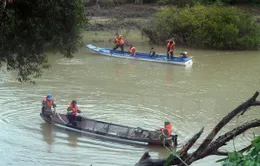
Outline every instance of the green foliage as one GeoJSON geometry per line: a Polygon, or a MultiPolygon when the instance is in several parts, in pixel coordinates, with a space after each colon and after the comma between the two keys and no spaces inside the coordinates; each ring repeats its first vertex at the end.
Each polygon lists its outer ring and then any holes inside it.
{"type": "Polygon", "coordinates": [[[193,0],[158,0],[159,5],[160,4],[165,4],[163,5],[169,4],[174,5],[178,7],[184,7],[188,5],[189,6],[190,6],[194,5],[195,1],[193,0]]]}
{"type": "Polygon", "coordinates": [[[168,157],[165,163],[164,162],[164,166],[170,166],[173,159],[174,155],[172,152],[168,157]]]}
{"type": "Polygon", "coordinates": [[[238,152],[229,153],[228,157],[224,159],[223,159],[219,161],[224,161],[222,165],[225,166],[260,166],[260,136],[257,136],[252,142],[252,148],[245,154],[238,152]]]}
{"type": "Polygon", "coordinates": [[[242,0],[158,0],[156,1],[160,4],[170,4],[178,6],[183,6],[197,4],[207,5],[212,4],[218,3],[229,4],[242,4],[255,5],[259,5],[260,3],[260,1],[258,0],[250,0],[246,1],[242,0]]]}
{"type": "Polygon", "coordinates": [[[203,6],[201,5],[195,5],[194,7],[190,7],[180,8],[173,7],[167,8],[158,13],[156,17],[152,20],[148,27],[143,27],[142,31],[144,35],[148,37],[152,43],[165,43],[165,40],[174,37],[177,41],[179,43],[191,46],[205,46],[210,48],[221,49],[255,49],[259,46],[260,42],[260,26],[256,22],[255,18],[250,14],[244,12],[234,7],[225,7],[218,5],[203,6]]]}
{"type": "Polygon", "coordinates": [[[260,6],[260,1],[258,0],[248,0],[248,3],[252,5],[260,6]]]}
{"type": "Polygon", "coordinates": [[[205,5],[217,3],[221,3],[228,4],[233,3],[231,2],[235,0],[193,0],[195,4],[196,3],[203,4],[205,5]]]}
{"type": "Polygon", "coordinates": [[[8,70],[18,70],[18,81],[31,81],[32,79],[40,76],[43,68],[49,68],[46,55],[44,53],[47,47],[53,51],[62,53],[66,57],[73,58],[72,54],[76,52],[77,48],[81,41],[81,34],[86,25],[87,21],[85,14],[85,11],[82,0],[65,1],[63,0],[48,1],[36,0],[17,0],[12,4],[8,4],[4,10],[1,10],[0,19],[0,66],[5,63],[8,70]]]}

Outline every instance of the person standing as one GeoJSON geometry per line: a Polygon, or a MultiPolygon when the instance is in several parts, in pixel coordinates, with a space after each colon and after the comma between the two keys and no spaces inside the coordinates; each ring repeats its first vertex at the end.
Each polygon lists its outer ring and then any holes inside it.
{"type": "Polygon", "coordinates": [[[169,40],[167,40],[167,58],[171,57],[172,58],[173,58],[175,45],[174,38],[173,38],[169,40]]]}
{"type": "Polygon", "coordinates": [[[118,48],[120,47],[121,48],[121,52],[124,53],[124,42],[125,44],[124,40],[123,40],[121,35],[117,34],[115,38],[115,42],[116,46],[113,48],[113,52],[114,51],[118,48]]]}

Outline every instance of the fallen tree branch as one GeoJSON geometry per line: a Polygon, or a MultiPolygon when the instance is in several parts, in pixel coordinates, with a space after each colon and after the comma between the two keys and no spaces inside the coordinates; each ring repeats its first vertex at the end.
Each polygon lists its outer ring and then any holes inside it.
{"type": "Polygon", "coordinates": [[[187,151],[191,148],[201,135],[203,133],[204,127],[200,130],[200,131],[191,138],[183,147],[180,151],[178,151],[179,156],[183,156],[187,154],[187,151]]]}
{"type": "MultiPolygon", "coordinates": [[[[214,155],[225,156],[229,155],[227,154],[231,152],[216,151],[216,152],[211,155],[214,155]]],[[[246,147],[238,151],[238,152],[242,153],[252,148],[252,144],[251,144],[246,147]]]]}
{"type": "MultiPolygon", "coordinates": [[[[260,119],[256,119],[249,122],[247,122],[220,136],[214,141],[213,140],[214,138],[220,130],[236,116],[239,114],[242,115],[252,106],[260,106],[260,101],[255,100],[259,94],[258,90],[253,96],[233,110],[221,120],[219,122],[208,135],[199,147],[192,153],[188,155],[188,151],[194,144],[202,134],[204,127],[188,141],[177,153],[184,162],[189,165],[195,161],[201,159],[210,155],[219,155],[224,156],[228,155],[228,152],[223,152],[218,150],[220,147],[225,146],[227,142],[228,142],[237,136],[249,129],[260,126],[260,119]]],[[[148,156],[143,160],[138,162],[136,166],[163,166],[167,159],[153,160],[151,159],[149,153],[147,153],[142,156],[148,156]]],[[[185,166],[185,164],[180,161],[180,159],[175,156],[172,160],[171,165],[185,166]]],[[[251,145],[249,145],[238,152],[243,152],[251,148],[251,145]]]]}
{"type": "Polygon", "coordinates": [[[218,137],[215,141],[211,143],[209,147],[207,147],[201,155],[202,158],[215,153],[220,147],[224,145],[235,137],[239,135],[245,131],[251,128],[257,127],[260,126],[260,119],[255,119],[257,120],[253,120],[250,122],[248,122],[236,128],[231,131],[230,131],[223,135],[218,137]]]}
{"type": "Polygon", "coordinates": [[[225,156],[227,156],[229,152],[217,151],[212,155],[225,156]]]}
{"type": "Polygon", "coordinates": [[[223,118],[214,128],[211,132],[205,139],[195,152],[194,152],[184,161],[188,164],[190,164],[196,160],[197,159],[202,157],[198,155],[203,152],[203,150],[207,148],[207,147],[212,141],[219,131],[228,123],[237,115],[241,112],[242,112],[241,115],[245,113],[248,108],[252,106],[257,106],[259,102],[260,101],[256,101],[256,99],[259,94],[258,90],[254,95],[245,102],[240,105],[223,118]]]}

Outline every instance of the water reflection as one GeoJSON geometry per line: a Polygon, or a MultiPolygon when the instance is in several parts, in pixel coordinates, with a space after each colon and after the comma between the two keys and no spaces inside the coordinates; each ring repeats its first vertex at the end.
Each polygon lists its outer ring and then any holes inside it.
{"type": "Polygon", "coordinates": [[[122,74],[123,64],[116,64],[116,77],[119,78],[120,78],[122,74]]]}
{"type": "Polygon", "coordinates": [[[165,76],[165,80],[167,88],[168,87],[172,86],[173,81],[173,77],[174,73],[173,75],[173,70],[172,66],[167,65],[165,73],[166,73],[165,76]]]}
{"type": "Polygon", "coordinates": [[[53,131],[53,126],[50,124],[46,123],[42,123],[40,126],[42,135],[43,135],[43,140],[49,145],[48,148],[48,152],[51,152],[51,146],[55,141],[55,135],[54,137],[53,133],[52,129],[53,131]]]}
{"type": "Polygon", "coordinates": [[[66,132],[68,136],[69,146],[74,147],[74,148],[77,147],[78,143],[76,142],[78,142],[78,138],[81,137],[81,133],[71,131],[67,130],[66,131],[66,132]]]}

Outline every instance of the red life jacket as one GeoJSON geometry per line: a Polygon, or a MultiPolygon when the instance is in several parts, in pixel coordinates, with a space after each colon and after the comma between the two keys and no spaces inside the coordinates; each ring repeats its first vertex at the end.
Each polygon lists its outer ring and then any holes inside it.
{"type": "Polygon", "coordinates": [[[73,108],[72,101],[68,107],[68,109],[71,109],[72,110],[72,114],[76,115],[78,110],[78,106],[77,105],[74,107],[73,108]]]}
{"type": "Polygon", "coordinates": [[[170,44],[169,47],[169,52],[173,52],[174,50],[175,42],[171,43],[173,44],[168,43],[170,44]]]}
{"type": "Polygon", "coordinates": [[[168,41],[167,44],[167,48],[171,47],[170,46],[170,41],[168,41]]]}
{"type": "Polygon", "coordinates": [[[168,135],[165,136],[170,136],[172,133],[172,124],[169,124],[164,127],[166,128],[161,129],[161,131],[164,135],[164,131],[167,130],[168,131],[168,135]]]}
{"type": "Polygon", "coordinates": [[[124,40],[122,38],[116,37],[115,36],[116,43],[119,45],[123,45],[124,44],[124,40]]]}
{"type": "Polygon", "coordinates": [[[44,103],[46,108],[51,109],[51,105],[52,106],[54,102],[53,99],[49,100],[48,101],[47,96],[42,102],[44,103]]]}

